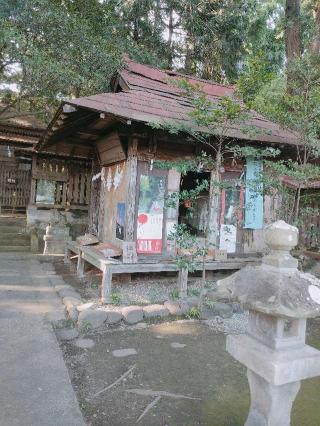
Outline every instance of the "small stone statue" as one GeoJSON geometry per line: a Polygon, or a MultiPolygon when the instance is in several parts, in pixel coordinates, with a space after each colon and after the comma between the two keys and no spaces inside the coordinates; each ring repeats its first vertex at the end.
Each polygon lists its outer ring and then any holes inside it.
{"type": "Polygon", "coordinates": [[[243,304],[249,311],[249,321],[247,334],[227,336],[227,350],[233,357],[246,366],[251,395],[250,411],[245,426],[290,426],[290,417],[292,405],[300,387],[300,380],[320,376],[320,351],[305,344],[306,318],[320,316],[320,281],[312,275],[301,272],[297,269],[298,261],[290,255],[290,250],[296,246],[298,241],[298,229],[281,220],[268,226],[265,233],[266,242],[270,249],[270,254],[265,255],[260,266],[248,266],[227,278],[216,282],[223,293],[228,292],[232,298],[243,304]]]}

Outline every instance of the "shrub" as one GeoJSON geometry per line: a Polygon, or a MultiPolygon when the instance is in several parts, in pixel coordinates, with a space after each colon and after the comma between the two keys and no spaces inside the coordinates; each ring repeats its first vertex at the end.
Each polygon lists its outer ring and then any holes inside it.
{"type": "Polygon", "coordinates": [[[189,319],[197,319],[199,320],[201,316],[201,312],[199,308],[197,307],[193,307],[187,312],[186,317],[189,319]]]}
{"type": "Polygon", "coordinates": [[[116,305],[120,305],[121,301],[121,295],[118,293],[112,293],[111,298],[112,304],[116,305]]]}

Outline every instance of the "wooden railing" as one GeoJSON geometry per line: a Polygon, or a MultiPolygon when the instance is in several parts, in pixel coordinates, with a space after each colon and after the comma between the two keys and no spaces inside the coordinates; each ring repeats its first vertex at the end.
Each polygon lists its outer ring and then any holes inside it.
{"type": "Polygon", "coordinates": [[[66,208],[87,210],[90,201],[91,185],[91,180],[92,176],[90,163],[71,161],[67,161],[43,158],[33,158],[31,193],[30,202],[38,207],[66,208]],[[55,183],[55,189],[52,204],[37,202],[37,189],[41,180],[47,181],[55,183]]]}

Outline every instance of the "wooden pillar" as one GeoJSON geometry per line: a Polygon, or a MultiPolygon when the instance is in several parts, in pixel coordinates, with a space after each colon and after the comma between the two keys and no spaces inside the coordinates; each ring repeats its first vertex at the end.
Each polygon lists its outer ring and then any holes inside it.
{"type": "Polygon", "coordinates": [[[33,178],[33,176],[35,172],[37,167],[36,157],[37,156],[33,155],[32,160],[31,176],[31,180],[30,197],[29,204],[34,204],[36,200],[36,179],[33,178]]]}
{"type": "Polygon", "coordinates": [[[179,297],[184,298],[182,297],[187,297],[187,290],[188,272],[188,268],[186,267],[179,270],[178,280],[179,296],[179,297]]]}
{"type": "Polygon", "coordinates": [[[112,270],[110,266],[105,265],[103,271],[102,283],[101,294],[101,301],[104,303],[111,303],[112,299],[111,300],[112,288],[112,270]]]}
{"type": "Polygon", "coordinates": [[[136,195],[137,187],[137,146],[138,142],[136,138],[129,141],[128,158],[127,162],[128,168],[128,184],[126,202],[126,215],[125,238],[126,241],[134,241],[135,225],[136,195]]]}
{"type": "Polygon", "coordinates": [[[132,138],[129,142],[127,166],[128,180],[128,184],[126,198],[126,207],[125,230],[125,236],[123,246],[123,263],[137,263],[136,244],[135,240],[136,212],[136,202],[137,180],[137,150],[138,142],[137,138],[132,138]]]}
{"type": "MultiPolygon", "coordinates": [[[[169,240],[168,236],[174,228],[174,225],[178,224],[179,207],[179,203],[177,200],[176,207],[171,207],[166,209],[166,226],[165,241],[165,245],[167,253],[173,256],[176,255],[176,242],[173,240],[169,240]]],[[[168,195],[169,197],[174,193],[178,193],[180,190],[180,186],[181,174],[174,169],[170,169],[168,173],[168,195]]]]}
{"type": "Polygon", "coordinates": [[[68,248],[68,245],[66,245],[64,258],[64,262],[66,265],[70,265],[71,263],[71,252],[68,248]]]}
{"type": "Polygon", "coordinates": [[[103,236],[104,232],[105,212],[105,195],[106,187],[105,189],[106,172],[107,168],[102,166],[101,171],[101,179],[100,192],[99,207],[98,228],[98,237],[100,241],[103,241],[104,235],[103,236]]]}

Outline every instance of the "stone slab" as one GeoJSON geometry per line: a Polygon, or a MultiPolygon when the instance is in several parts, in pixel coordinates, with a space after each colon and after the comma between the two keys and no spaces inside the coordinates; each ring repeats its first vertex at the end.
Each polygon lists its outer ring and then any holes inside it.
{"type": "Polygon", "coordinates": [[[79,299],[77,298],[75,298],[71,296],[66,296],[68,297],[64,297],[62,301],[64,302],[62,303],[66,305],[71,304],[76,306],[76,307],[81,303],[79,299]]]}
{"type": "Polygon", "coordinates": [[[67,284],[57,284],[59,285],[54,285],[55,290],[59,293],[60,291],[64,289],[67,290],[73,290],[73,287],[67,284]]]}
{"type": "Polygon", "coordinates": [[[61,329],[57,331],[56,332],[57,337],[62,340],[72,340],[78,337],[79,336],[79,332],[74,328],[64,328],[66,329],[61,329]]]}
{"type": "Polygon", "coordinates": [[[81,304],[77,306],[77,308],[78,312],[82,312],[88,310],[86,309],[90,309],[93,308],[94,304],[93,302],[89,302],[87,303],[81,304]]]}
{"type": "Polygon", "coordinates": [[[144,322],[139,322],[141,323],[138,323],[134,325],[133,325],[131,329],[138,330],[145,329],[149,326],[144,322]]]}
{"type": "Polygon", "coordinates": [[[66,308],[67,316],[68,316],[70,320],[75,321],[73,322],[77,321],[78,317],[78,312],[75,304],[70,301],[65,304],[66,308]]]}
{"type": "Polygon", "coordinates": [[[158,304],[154,304],[156,305],[149,305],[143,308],[144,317],[146,318],[159,317],[165,317],[169,315],[169,310],[162,305],[158,304]]]}
{"type": "Polygon", "coordinates": [[[201,312],[201,319],[210,319],[215,317],[218,316],[224,319],[232,317],[233,313],[233,308],[231,305],[220,302],[215,302],[212,307],[204,306],[202,307],[201,312]]]}
{"type": "Polygon", "coordinates": [[[74,341],[75,346],[79,347],[77,348],[88,349],[93,348],[95,346],[95,342],[91,339],[81,338],[79,338],[74,341]]]}
{"type": "Polygon", "coordinates": [[[133,348],[129,348],[125,349],[121,349],[112,351],[112,355],[115,357],[125,357],[135,355],[137,354],[137,351],[133,348]]]}
{"type": "Polygon", "coordinates": [[[185,345],[187,344],[182,344],[178,342],[174,342],[170,343],[170,346],[175,349],[181,349],[187,346],[185,345]]]}
{"type": "Polygon", "coordinates": [[[189,305],[186,302],[182,301],[167,301],[164,303],[164,307],[169,310],[170,314],[180,316],[186,314],[190,308],[189,309],[189,305]]]}
{"type": "Polygon", "coordinates": [[[121,311],[125,321],[129,324],[134,324],[140,322],[143,318],[143,310],[141,307],[137,306],[127,306],[129,307],[122,308],[122,310],[121,311]]]}
{"type": "Polygon", "coordinates": [[[58,291],[60,297],[64,298],[65,297],[73,297],[78,299],[81,300],[81,298],[80,294],[73,290],[67,289],[60,289],[62,290],[58,291]]]}
{"type": "Polygon", "coordinates": [[[78,326],[81,328],[86,327],[94,329],[99,327],[105,322],[107,318],[107,314],[104,310],[100,310],[96,309],[96,310],[89,309],[79,313],[78,320],[78,326]]]}
{"type": "Polygon", "coordinates": [[[123,316],[120,310],[105,310],[106,314],[107,312],[107,316],[106,323],[109,324],[115,324],[119,322],[123,319],[123,316]]]}

